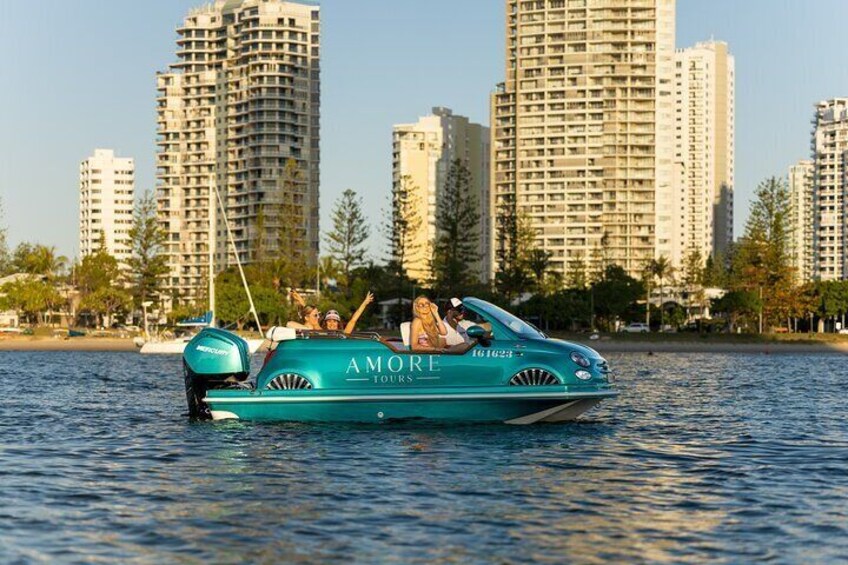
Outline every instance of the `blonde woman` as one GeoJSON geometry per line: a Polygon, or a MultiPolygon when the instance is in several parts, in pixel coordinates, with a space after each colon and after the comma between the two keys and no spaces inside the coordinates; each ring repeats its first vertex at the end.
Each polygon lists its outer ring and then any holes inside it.
{"type": "Polygon", "coordinates": [[[321,321],[321,314],[317,307],[306,304],[305,300],[295,291],[291,289],[290,295],[294,301],[300,305],[299,312],[302,322],[290,321],[285,325],[290,328],[305,330],[322,330],[321,321]]]}
{"type": "Polygon", "coordinates": [[[413,319],[410,332],[410,342],[412,351],[442,351],[445,346],[445,338],[447,330],[439,315],[437,306],[424,296],[418,296],[413,303],[413,319]]]}

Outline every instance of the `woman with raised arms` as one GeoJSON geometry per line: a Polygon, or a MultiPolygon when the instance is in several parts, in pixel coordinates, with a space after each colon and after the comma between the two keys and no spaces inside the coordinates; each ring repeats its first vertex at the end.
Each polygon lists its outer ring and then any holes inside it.
{"type": "MultiPolygon", "coordinates": [[[[319,325],[313,328],[308,319],[305,323],[309,326],[300,327],[291,324],[298,324],[295,322],[289,322],[289,327],[296,327],[299,329],[324,330],[331,331],[342,331],[348,335],[353,332],[358,321],[364,312],[367,306],[374,301],[374,295],[369,291],[364,299],[358,308],[342,330],[342,320],[337,310],[330,310],[325,314],[323,327],[320,324],[320,316],[318,319],[319,325]]],[[[300,294],[293,289],[290,293],[293,300],[299,304],[302,309],[310,308],[300,294]]]]}

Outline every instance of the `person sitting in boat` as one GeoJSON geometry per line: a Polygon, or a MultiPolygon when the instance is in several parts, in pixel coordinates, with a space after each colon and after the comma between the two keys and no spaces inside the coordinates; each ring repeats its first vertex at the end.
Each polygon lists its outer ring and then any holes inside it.
{"type": "Polygon", "coordinates": [[[343,329],[344,334],[351,334],[354,330],[357,323],[368,305],[374,301],[374,297],[373,293],[369,291],[364,299],[349,321],[343,326],[341,318],[337,310],[329,310],[324,317],[324,329],[331,331],[339,331],[343,329]]]}
{"type": "Polygon", "coordinates": [[[410,342],[412,351],[443,351],[445,347],[445,338],[447,331],[444,322],[440,319],[437,306],[425,296],[418,296],[413,303],[413,319],[410,330],[410,342]]]}
{"type": "Polygon", "coordinates": [[[460,322],[464,321],[465,313],[465,309],[460,299],[454,297],[449,300],[445,317],[443,322],[447,330],[447,334],[445,339],[447,346],[463,345],[472,341],[467,334],[466,328],[460,322]]]}
{"type": "Polygon", "coordinates": [[[307,304],[301,295],[292,289],[289,294],[292,299],[299,305],[299,316],[302,322],[290,321],[286,324],[286,327],[302,330],[322,330],[321,321],[321,314],[317,307],[307,304]]]}
{"type": "Polygon", "coordinates": [[[317,307],[309,305],[299,308],[299,312],[302,322],[290,321],[286,324],[287,327],[302,330],[322,330],[321,319],[321,314],[317,307]]]}

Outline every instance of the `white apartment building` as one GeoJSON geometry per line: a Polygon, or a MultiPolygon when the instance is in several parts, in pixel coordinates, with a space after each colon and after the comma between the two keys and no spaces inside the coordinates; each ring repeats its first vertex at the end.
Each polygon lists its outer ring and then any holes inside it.
{"type": "Polygon", "coordinates": [[[795,272],[797,282],[802,283],[812,280],[814,263],[813,250],[814,218],[813,195],[814,163],[810,160],[801,160],[789,168],[788,175],[788,184],[790,203],[787,229],[789,253],[791,264],[795,272]]]}
{"type": "Polygon", "coordinates": [[[848,156],[848,98],[834,98],[817,104],[813,120],[812,147],[814,168],[813,177],[813,202],[814,223],[813,244],[814,260],[813,277],[823,280],[848,280],[848,261],[846,257],[848,230],[848,218],[846,214],[848,182],[845,161],[848,156]]]}
{"type": "Polygon", "coordinates": [[[452,162],[460,159],[470,172],[470,189],[477,204],[480,217],[479,234],[480,262],[470,267],[480,274],[482,280],[487,280],[491,270],[490,251],[491,219],[489,215],[489,189],[490,149],[489,128],[469,121],[467,117],[456,115],[448,108],[435,107],[429,116],[421,117],[416,123],[394,125],[393,130],[393,191],[412,190],[412,199],[420,205],[418,215],[421,220],[421,227],[410,242],[411,253],[403,260],[408,276],[422,282],[430,279],[431,273],[429,261],[437,234],[437,218],[439,197],[452,162]]]}
{"type": "Polygon", "coordinates": [[[680,266],[688,255],[697,251],[703,260],[716,253],[725,253],[733,240],[733,198],[735,151],[735,62],[724,41],[699,42],[693,47],[678,50],[675,55],[675,194],[677,213],[674,229],[674,247],[670,258],[675,266],[680,266]]]}
{"type": "Polygon", "coordinates": [[[80,162],[79,199],[79,240],[80,258],[97,252],[104,243],[106,251],[113,256],[124,266],[131,255],[131,243],[129,234],[133,220],[134,194],[134,160],[130,158],[118,158],[112,149],[95,149],[93,155],[80,162]]]}
{"type": "MultiPolygon", "coordinates": [[[[649,259],[672,255],[674,223],[678,209],[673,190],[674,164],[674,85],[675,0],[506,0],[506,78],[491,98],[492,150],[492,216],[501,205],[515,206],[518,213],[528,216],[536,233],[536,245],[552,253],[552,266],[562,272],[587,264],[591,274],[603,264],[616,263],[633,275],[640,275],[649,259]]],[[[493,266],[503,241],[494,225],[493,266]]]]}
{"type": "Polygon", "coordinates": [[[177,32],[177,61],[165,72],[157,75],[158,98],[157,119],[157,199],[160,222],[168,234],[167,249],[169,267],[168,288],[184,301],[192,301],[205,286],[211,244],[217,271],[234,262],[234,250],[226,242],[226,232],[221,213],[215,209],[215,186],[221,194],[241,261],[250,263],[261,253],[302,253],[307,261],[315,262],[318,253],[319,189],[320,19],[318,6],[280,0],[219,0],[190,11],[177,32]],[[299,244],[277,250],[282,221],[297,224],[286,228],[297,234],[299,244]]]}

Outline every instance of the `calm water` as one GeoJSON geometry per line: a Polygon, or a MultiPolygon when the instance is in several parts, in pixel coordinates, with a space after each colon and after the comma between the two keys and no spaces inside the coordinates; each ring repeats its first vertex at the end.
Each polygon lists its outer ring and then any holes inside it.
{"type": "Polygon", "coordinates": [[[602,404],[583,423],[524,427],[411,425],[353,426],[187,422],[178,359],[142,357],[133,353],[0,353],[0,562],[105,562],[146,563],[339,561],[548,562],[654,561],[659,562],[833,562],[848,557],[848,433],[846,389],[848,374],[845,356],[629,354],[608,356],[618,371],[622,397],[602,404]]]}

